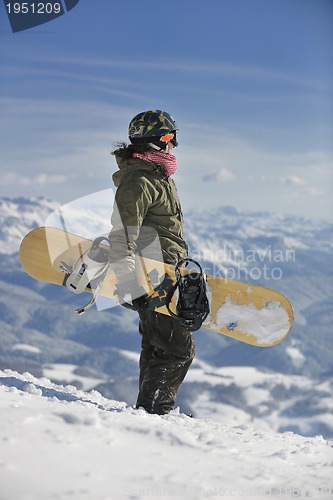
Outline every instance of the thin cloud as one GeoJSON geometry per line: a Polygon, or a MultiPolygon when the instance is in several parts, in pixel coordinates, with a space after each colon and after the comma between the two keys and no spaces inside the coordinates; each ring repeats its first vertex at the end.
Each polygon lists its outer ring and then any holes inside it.
{"type": "Polygon", "coordinates": [[[42,186],[53,184],[62,184],[68,181],[68,176],[62,175],[51,175],[43,173],[38,175],[35,177],[28,177],[14,173],[7,173],[2,175],[0,179],[0,183],[2,186],[19,185],[28,187],[37,185],[42,186]]]}
{"type": "Polygon", "coordinates": [[[222,167],[219,171],[215,172],[214,173],[205,175],[202,179],[205,182],[227,182],[232,180],[235,179],[235,175],[231,171],[224,167],[222,167]]]}
{"type": "Polygon", "coordinates": [[[305,179],[294,175],[292,175],[285,177],[281,177],[279,180],[280,182],[294,187],[295,189],[292,195],[293,199],[301,195],[311,196],[312,197],[320,195],[322,193],[316,187],[309,185],[305,179]]]}
{"type": "Polygon", "coordinates": [[[48,56],[47,60],[42,57],[35,57],[34,60],[38,62],[43,62],[63,64],[67,64],[71,66],[84,66],[129,69],[133,70],[138,69],[159,71],[172,71],[186,73],[195,73],[227,76],[232,77],[241,78],[279,81],[293,85],[314,88],[318,90],[326,90],[327,86],[323,82],[305,75],[300,75],[277,70],[269,67],[246,64],[241,64],[218,62],[212,62],[208,63],[204,61],[192,62],[178,60],[169,61],[137,60],[127,59],[123,60],[109,59],[93,59],[78,57],[74,58],[68,57],[48,56]]]}
{"type": "Polygon", "coordinates": [[[306,180],[297,176],[293,175],[289,176],[280,178],[280,182],[291,185],[296,186],[306,186],[307,184],[306,180]]]}

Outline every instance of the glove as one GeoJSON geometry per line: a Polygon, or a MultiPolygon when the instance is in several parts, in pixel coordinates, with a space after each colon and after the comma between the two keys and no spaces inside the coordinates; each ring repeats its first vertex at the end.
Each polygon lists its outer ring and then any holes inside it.
{"type": "Polygon", "coordinates": [[[124,307],[137,311],[142,309],[148,307],[148,296],[145,291],[143,287],[139,286],[135,277],[134,274],[130,274],[129,276],[123,277],[117,280],[117,284],[114,292],[117,297],[118,302],[124,307]]]}

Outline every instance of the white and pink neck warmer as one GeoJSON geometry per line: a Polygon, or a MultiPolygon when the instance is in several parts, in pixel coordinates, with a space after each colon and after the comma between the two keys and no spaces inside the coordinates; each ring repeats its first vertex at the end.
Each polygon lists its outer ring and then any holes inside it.
{"type": "Polygon", "coordinates": [[[142,160],[163,165],[165,168],[165,172],[166,176],[170,176],[176,173],[178,167],[177,162],[176,156],[166,153],[163,151],[151,151],[143,153],[134,153],[133,156],[134,158],[138,158],[142,160]]]}

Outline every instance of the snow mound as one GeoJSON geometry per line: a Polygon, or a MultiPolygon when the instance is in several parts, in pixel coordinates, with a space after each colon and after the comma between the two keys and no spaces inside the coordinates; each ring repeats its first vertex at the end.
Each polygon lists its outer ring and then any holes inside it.
{"type": "Polygon", "coordinates": [[[0,372],[0,438],[1,444],[0,467],[1,500],[68,498],[78,500],[166,498],[245,497],[252,500],[274,496],[311,496],[315,498],[327,498],[332,496],[331,467],[333,463],[333,445],[321,437],[307,438],[291,433],[277,434],[256,430],[249,426],[228,426],[209,420],[193,419],[176,411],[166,416],[149,415],[145,411],[132,409],[126,403],[106,399],[96,391],[82,392],[71,386],[56,385],[45,378],[38,379],[27,373],[21,374],[8,370],[0,372]]]}

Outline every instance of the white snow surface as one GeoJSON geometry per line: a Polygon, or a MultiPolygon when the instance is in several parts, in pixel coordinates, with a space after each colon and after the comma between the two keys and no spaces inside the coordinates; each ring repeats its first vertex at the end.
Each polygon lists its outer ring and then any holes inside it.
{"type": "Polygon", "coordinates": [[[321,436],[306,438],[289,432],[281,434],[265,432],[246,425],[231,426],[208,420],[193,419],[176,411],[166,416],[149,415],[144,410],[136,410],[122,402],[108,400],[95,391],[83,392],[72,386],[57,385],[44,378],[38,379],[27,373],[21,374],[10,370],[0,371],[0,500],[91,500],[180,498],[185,499],[208,498],[245,498],[249,499],[307,497],[318,498],[332,498],[333,484],[332,474],[333,454],[332,442],[325,441],[321,436]]]}
{"type": "Polygon", "coordinates": [[[252,336],[260,343],[269,345],[274,342],[279,340],[290,330],[290,322],[288,314],[286,310],[282,308],[279,302],[275,301],[268,302],[265,308],[259,309],[253,304],[241,304],[233,303],[228,297],[225,303],[219,308],[216,314],[216,324],[208,317],[204,324],[208,324],[213,327],[220,328],[227,325],[235,324],[235,327],[232,328],[235,332],[240,331],[252,336]]]}

